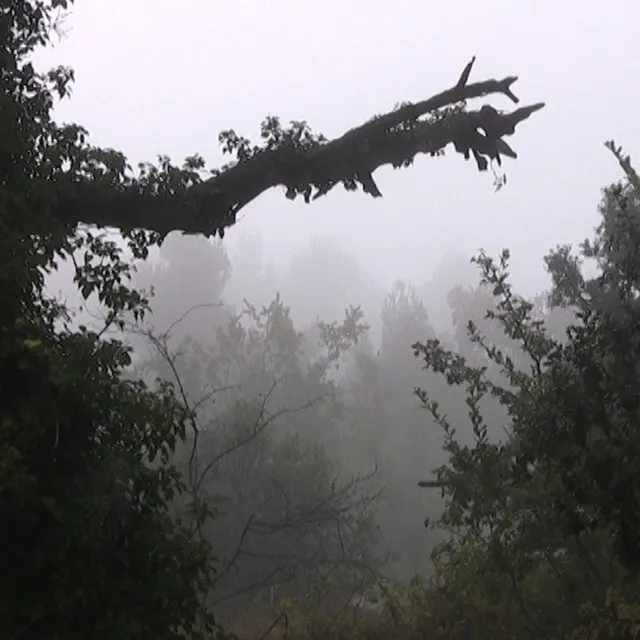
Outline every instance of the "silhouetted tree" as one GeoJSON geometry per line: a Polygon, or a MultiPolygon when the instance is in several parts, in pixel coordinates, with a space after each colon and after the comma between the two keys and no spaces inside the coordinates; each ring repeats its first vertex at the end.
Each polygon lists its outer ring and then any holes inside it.
{"type": "Polygon", "coordinates": [[[449,462],[436,470],[436,479],[422,484],[442,488],[447,506],[439,524],[451,534],[436,554],[440,593],[457,608],[458,621],[471,624],[477,637],[560,638],[594,637],[610,639],[635,638],[640,621],[640,583],[638,579],[640,526],[637,469],[640,464],[640,388],[638,374],[640,335],[640,182],[627,157],[611,143],[611,147],[625,172],[625,180],[606,188],[600,209],[601,221],[593,239],[584,242],[578,255],[565,245],[550,253],[545,260],[553,282],[550,305],[569,305],[575,312],[562,341],[550,334],[535,304],[515,294],[509,282],[507,250],[497,262],[482,253],[477,258],[484,284],[492,288],[494,301],[488,315],[504,333],[507,345],[516,344],[530,366],[518,366],[517,356],[472,324],[469,328],[470,341],[485,353],[487,363],[499,370],[507,384],[495,383],[488,367],[444,348],[434,339],[415,346],[428,368],[466,390],[468,419],[475,438],[470,447],[457,440],[455,425],[436,403],[428,387],[417,394],[444,431],[449,462]],[[505,418],[497,426],[479,404],[486,395],[497,399],[505,410],[505,418]],[[594,259],[599,272],[591,279],[582,272],[583,259],[594,259]],[[505,428],[500,441],[489,436],[496,426],[505,428]]]}
{"type": "MultiPolygon", "coordinates": [[[[36,47],[50,41],[54,7],[65,2],[3,2],[0,13],[0,357],[0,637],[27,640],[154,638],[165,640],[209,637],[215,626],[202,601],[212,576],[209,547],[171,515],[171,504],[184,488],[182,477],[168,459],[187,428],[187,412],[166,384],[153,392],[143,384],[123,377],[132,355],[120,340],[105,338],[107,328],[122,325],[128,313],[140,318],[148,309],[147,300],[131,286],[133,267],[121,248],[97,232],[62,228],[50,215],[56,200],[56,183],[66,167],[88,169],[92,157],[98,162],[98,150],[90,151],[78,141],[78,129],[57,126],[50,117],[54,100],[68,92],[71,73],[63,68],[39,75],[28,59],[36,47]],[[68,310],[44,293],[44,276],[55,268],[57,258],[73,262],[76,286],[84,297],[97,296],[106,311],[106,321],[100,331],[72,327],[68,310]]],[[[130,237],[130,248],[136,257],[145,256],[150,244],[140,235],[130,237]]]]}
{"type": "MultiPolygon", "coordinates": [[[[71,145],[77,149],[72,161],[63,162],[52,168],[49,186],[51,194],[50,213],[68,229],[81,222],[117,228],[127,237],[136,230],[154,231],[156,240],[176,230],[192,234],[223,235],[225,229],[235,224],[239,212],[268,189],[281,185],[290,201],[301,195],[306,203],[316,200],[340,184],[350,191],[361,190],[373,197],[382,197],[373,175],[380,166],[391,164],[394,168],[409,167],[418,153],[440,156],[449,144],[467,160],[473,157],[480,171],[486,171],[492,161],[500,165],[502,157],[517,158],[516,154],[503,138],[514,134],[518,124],[543,107],[544,102],[522,107],[512,112],[499,111],[487,104],[476,110],[467,109],[468,100],[501,93],[514,103],[519,101],[512,91],[516,76],[470,83],[469,78],[476,58],[472,58],[453,86],[423,101],[401,104],[386,114],[376,116],[331,141],[313,132],[305,121],[294,121],[285,127],[276,116],[268,116],[261,124],[261,144],[254,144],[231,128],[218,135],[223,152],[233,156],[233,161],[219,168],[206,171],[204,159],[198,154],[187,158],[181,166],[173,165],[168,157],[161,156],[156,164],[143,163],[134,171],[123,154],[111,149],[101,149],[88,144],[87,131],[76,124],[58,128],[57,138],[62,145],[71,145]]],[[[20,47],[10,33],[13,25],[23,20],[27,12],[21,9],[22,3],[12,2],[5,22],[6,46],[20,47]]],[[[51,9],[70,6],[73,0],[33,0],[26,4],[46,16],[51,9]]]]}

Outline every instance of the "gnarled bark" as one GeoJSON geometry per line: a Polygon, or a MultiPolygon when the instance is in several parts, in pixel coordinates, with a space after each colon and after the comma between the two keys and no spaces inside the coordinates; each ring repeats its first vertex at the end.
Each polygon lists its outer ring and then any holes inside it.
{"type": "Polygon", "coordinates": [[[361,189],[375,198],[382,195],[373,178],[374,170],[385,164],[401,167],[410,165],[419,152],[438,156],[449,143],[468,160],[473,155],[480,172],[487,169],[489,160],[501,161],[501,156],[516,158],[516,154],[502,138],[513,134],[518,123],[543,107],[545,103],[536,103],[505,114],[486,104],[476,111],[467,111],[464,104],[467,100],[498,93],[504,94],[515,103],[520,102],[510,89],[518,77],[514,76],[468,84],[468,80],[475,58],[467,64],[455,86],[421,102],[406,105],[372,119],[331,141],[320,139],[301,141],[290,137],[282,143],[253,149],[248,156],[221,170],[216,175],[177,192],[146,192],[135,179],[109,189],[89,181],[61,182],[53,213],[64,223],[92,223],[102,227],[116,227],[126,232],[133,229],[147,229],[164,235],[176,229],[190,234],[223,235],[224,229],[234,224],[239,211],[268,189],[280,185],[285,187],[287,199],[302,195],[307,203],[322,196],[340,183],[350,190],[361,189]]]}

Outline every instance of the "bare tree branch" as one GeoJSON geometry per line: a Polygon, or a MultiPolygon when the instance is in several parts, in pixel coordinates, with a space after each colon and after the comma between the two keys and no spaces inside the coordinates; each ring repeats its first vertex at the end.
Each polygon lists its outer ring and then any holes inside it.
{"type": "Polygon", "coordinates": [[[438,156],[449,143],[468,160],[472,154],[480,171],[486,171],[490,160],[501,161],[501,156],[516,158],[516,154],[502,138],[513,134],[518,124],[543,107],[544,102],[522,107],[510,113],[503,113],[486,104],[476,111],[465,111],[466,100],[502,93],[515,103],[519,100],[510,89],[517,76],[467,84],[475,57],[467,64],[455,86],[420,102],[408,104],[372,119],[331,141],[311,133],[305,123],[292,123],[291,129],[282,130],[276,118],[267,118],[263,124],[265,146],[250,147],[232,131],[220,135],[228,151],[237,151],[238,161],[224,167],[207,180],[194,178],[186,188],[147,188],[143,180],[125,177],[116,184],[95,179],[61,178],[56,185],[57,199],[53,207],[53,214],[64,224],[90,223],[103,227],[115,227],[127,232],[136,229],[154,230],[163,236],[176,229],[191,234],[224,235],[224,229],[235,224],[239,211],[268,189],[277,186],[285,186],[287,198],[292,200],[301,194],[307,203],[326,194],[339,183],[349,190],[361,189],[375,198],[382,195],[373,178],[374,171],[387,163],[396,168],[409,166],[418,152],[438,156]]]}
{"type": "Polygon", "coordinates": [[[245,540],[251,529],[251,525],[254,515],[252,512],[243,528],[235,548],[229,559],[225,563],[224,568],[220,570],[212,581],[211,587],[215,587],[216,583],[223,579],[235,565],[237,560],[243,549],[245,540]]]}

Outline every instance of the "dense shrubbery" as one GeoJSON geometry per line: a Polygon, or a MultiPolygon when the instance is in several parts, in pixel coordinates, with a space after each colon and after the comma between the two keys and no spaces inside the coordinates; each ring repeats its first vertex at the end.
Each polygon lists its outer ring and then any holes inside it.
{"type": "MultiPolygon", "coordinates": [[[[192,537],[170,514],[170,505],[184,484],[169,458],[177,442],[184,437],[188,415],[168,385],[152,392],[139,382],[125,380],[121,375],[130,363],[130,352],[122,343],[85,328],[73,329],[67,309],[44,293],[44,275],[60,260],[74,260],[82,252],[84,259],[75,266],[75,280],[83,295],[95,294],[107,310],[107,325],[118,324],[125,314],[144,315],[146,299],[128,286],[132,267],[118,247],[100,234],[63,229],[47,212],[61,167],[70,166],[69,174],[95,172],[108,181],[110,173],[118,170],[117,156],[85,145],[82,128],[56,125],[50,118],[54,97],[66,95],[72,74],[63,68],[39,75],[28,61],[30,52],[49,38],[55,8],[41,2],[13,2],[1,8],[0,177],[0,279],[0,395],[0,542],[2,546],[0,581],[0,636],[4,638],[55,638],[200,637],[213,631],[213,621],[201,602],[210,577],[207,545],[192,537]]],[[[143,255],[149,240],[142,235],[131,239],[132,250],[143,255]]]]}

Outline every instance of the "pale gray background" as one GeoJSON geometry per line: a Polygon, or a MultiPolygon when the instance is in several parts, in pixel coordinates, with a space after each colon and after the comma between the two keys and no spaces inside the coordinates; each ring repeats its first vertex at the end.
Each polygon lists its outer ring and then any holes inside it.
{"type": "MultiPolygon", "coordinates": [[[[600,188],[620,175],[619,168],[602,143],[612,136],[632,154],[640,150],[637,107],[640,7],[638,0],[582,1],[572,0],[467,1],[296,0],[181,0],[79,0],[63,27],[67,35],[57,47],[38,56],[39,62],[71,64],[78,78],[72,98],[58,107],[58,118],[86,125],[95,143],[124,150],[134,162],[166,153],[176,160],[198,151],[212,164],[220,163],[216,134],[228,126],[255,139],[262,116],[272,113],[287,119],[307,119],[314,129],[332,137],[403,100],[418,100],[453,84],[470,56],[478,55],[472,80],[519,74],[515,90],[525,104],[545,100],[548,107],[523,125],[511,141],[521,158],[507,163],[509,186],[495,195],[490,172],[479,176],[473,164],[452,153],[445,159],[420,158],[410,170],[382,170],[376,176],[385,198],[378,200],[337,190],[312,206],[286,201],[281,191],[269,192],[242,212],[240,224],[227,235],[230,253],[244,232],[261,234],[267,257],[282,265],[314,236],[334,238],[385,285],[398,277],[424,280],[450,248],[471,256],[480,246],[494,253],[507,246],[513,250],[516,281],[528,292],[545,285],[540,257],[554,244],[580,241],[594,227],[600,188]]],[[[492,104],[510,109],[505,98],[495,97],[492,104]]]]}

